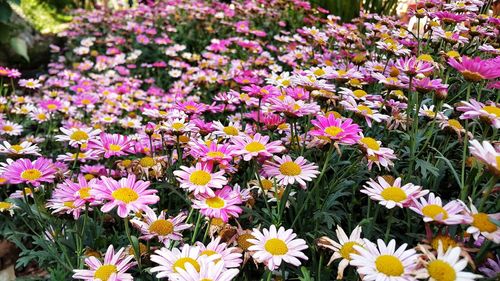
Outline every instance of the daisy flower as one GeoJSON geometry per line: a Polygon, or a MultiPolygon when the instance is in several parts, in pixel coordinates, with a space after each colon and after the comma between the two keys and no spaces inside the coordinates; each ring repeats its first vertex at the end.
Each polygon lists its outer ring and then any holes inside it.
{"type": "Polygon", "coordinates": [[[170,118],[161,124],[160,129],[170,134],[178,136],[188,132],[194,132],[198,131],[198,128],[193,124],[189,122],[186,122],[184,118],[170,118]]]}
{"type": "Polygon", "coordinates": [[[475,274],[469,272],[463,271],[467,266],[468,263],[466,259],[460,259],[461,249],[460,247],[449,247],[445,252],[443,249],[443,245],[439,243],[436,256],[423,247],[419,247],[424,254],[427,260],[421,260],[423,267],[415,272],[415,277],[418,279],[427,279],[431,281],[453,280],[460,281],[468,281],[477,279],[483,276],[475,274]]]}
{"type": "Polygon", "coordinates": [[[500,175],[500,147],[498,146],[494,147],[491,143],[487,141],[483,141],[482,144],[476,140],[471,140],[469,149],[472,155],[487,166],[491,172],[496,175],[500,175]]]}
{"type": "Polygon", "coordinates": [[[453,225],[466,223],[470,223],[470,218],[462,213],[465,211],[463,202],[459,200],[454,200],[449,202],[443,206],[442,199],[434,195],[434,193],[430,193],[427,198],[422,197],[418,200],[414,199],[413,202],[413,206],[410,206],[410,209],[419,214],[423,216],[424,222],[430,222],[434,221],[438,223],[449,225],[453,225]]]}
{"type": "Polygon", "coordinates": [[[294,184],[296,180],[304,189],[306,185],[306,181],[309,182],[319,174],[318,167],[312,163],[308,163],[308,162],[305,158],[301,156],[294,160],[288,155],[285,155],[281,157],[275,156],[273,158],[274,162],[267,161],[265,165],[264,163],[263,168],[266,172],[266,174],[273,177],[277,179],[280,184],[285,185],[294,184]]]}
{"type": "Polygon", "coordinates": [[[6,121],[2,122],[1,118],[0,121],[0,135],[5,134],[3,135],[15,136],[19,136],[23,130],[23,127],[20,125],[10,121],[6,121]]]}
{"type": "Polygon", "coordinates": [[[154,189],[147,189],[150,185],[149,181],[136,180],[136,175],[130,174],[127,178],[123,178],[118,181],[104,176],[102,177],[100,182],[93,185],[90,193],[95,196],[96,200],[108,201],[101,208],[102,212],[106,213],[117,207],[117,212],[120,217],[125,218],[132,211],[136,212],[149,211],[151,210],[149,206],[158,202],[159,201],[159,197],[155,195],[158,191],[154,189]]]}
{"type": "Polygon", "coordinates": [[[189,263],[185,263],[185,268],[177,267],[177,273],[172,274],[171,277],[172,280],[183,281],[198,281],[202,280],[219,281],[229,281],[233,280],[239,274],[239,270],[234,268],[225,270],[225,265],[223,261],[212,261],[202,256],[198,261],[200,265],[199,269],[193,265],[189,263]]]}
{"type": "Polygon", "coordinates": [[[242,262],[242,253],[238,252],[238,248],[234,247],[230,247],[225,243],[221,243],[221,237],[219,236],[211,241],[207,246],[200,242],[196,242],[196,244],[200,249],[200,256],[206,255],[207,256],[218,255],[223,262],[224,268],[236,268],[240,266],[242,262]]]}
{"type": "Polygon", "coordinates": [[[17,206],[10,202],[4,201],[0,201],[0,213],[4,212],[8,212],[10,216],[13,216],[14,214],[14,209],[18,208],[17,207],[17,206]]]}
{"type": "Polygon", "coordinates": [[[56,135],[55,138],[56,140],[61,142],[68,141],[70,145],[74,146],[86,144],[89,140],[100,134],[100,129],[84,128],[85,127],[77,128],[75,127],[67,129],[68,128],[61,127],[60,129],[63,135],[56,135]]]}
{"type": "Polygon", "coordinates": [[[242,202],[240,195],[232,190],[228,185],[222,189],[215,191],[214,196],[204,195],[196,196],[193,202],[193,209],[200,209],[201,214],[210,218],[217,218],[221,219],[225,222],[228,222],[229,218],[233,217],[237,218],[244,210],[239,206],[242,202]]]}
{"type": "Polygon", "coordinates": [[[22,143],[18,144],[11,145],[9,142],[5,141],[4,140],[3,144],[4,145],[0,144],[0,154],[21,155],[31,155],[40,156],[40,152],[39,154],[40,149],[37,145],[27,141],[23,141],[22,143]]]}
{"type": "Polygon", "coordinates": [[[462,101],[460,106],[457,107],[457,111],[465,112],[460,116],[460,119],[473,119],[482,118],[489,121],[490,124],[495,128],[500,129],[500,107],[496,104],[492,103],[488,105],[482,103],[473,99],[468,100],[470,101],[462,101]]]}
{"type": "Polygon", "coordinates": [[[222,144],[218,144],[217,141],[211,141],[207,144],[199,141],[195,141],[191,143],[190,153],[194,158],[199,159],[203,162],[222,163],[220,164],[227,165],[232,159],[232,152],[229,148],[229,143],[222,144]]]}
{"type": "Polygon", "coordinates": [[[132,143],[130,139],[126,136],[118,134],[101,133],[97,139],[91,139],[88,144],[88,149],[93,149],[101,153],[103,153],[105,158],[109,158],[113,156],[121,156],[125,155],[130,152],[132,147],[132,143]]]}
{"type": "Polygon", "coordinates": [[[358,143],[361,145],[362,151],[364,151],[366,155],[366,158],[368,162],[368,169],[371,170],[374,163],[380,168],[380,166],[384,167],[387,169],[395,164],[391,161],[398,158],[396,156],[393,149],[387,148],[381,146],[382,142],[370,137],[365,137],[361,133],[361,138],[358,143]]]}
{"type": "Polygon", "coordinates": [[[342,144],[355,144],[360,138],[359,134],[361,130],[358,125],[352,122],[352,119],[348,118],[344,120],[336,118],[333,113],[327,117],[321,116],[317,116],[317,120],[312,120],[311,122],[315,127],[315,129],[309,132],[311,135],[332,140],[337,141],[342,144]]]}
{"type": "Polygon", "coordinates": [[[23,158],[15,161],[10,164],[2,176],[6,177],[11,184],[18,184],[23,183],[30,184],[36,187],[41,185],[42,182],[48,183],[53,182],[56,172],[56,168],[53,163],[49,159],[43,158],[39,158],[34,161],[27,159],[23,158]]]}
{"type": "Polygon", "coordinates": [[[329,266],[332,262],[336,260],[341,258],[338,268],[337,279],[343,279],[343,273],[345,269],[349,264],[351,260],[351,254],[359,254],[354,248],[355,245],[363,247],[364,243],[363,239],[361,237],[362,228],[359,225],[355,227],[350,236],[347,236],[345,232],[338,224],[336,230],[336,235],[338,242],[333,240],[326,236],[320,237],[317,243],[320,247],[327,248],[334,251],[334,252],[327,265],[329,266]]]}
{"type": "Polygon", "coordinates": [[[418,255],[414,249],[407,250],[407,244],[405,243],[396,249],[396,243],[393,238],[387,245],[380,239],[378,239],[376,244],[364,238],[364,246],[353,245],[353,249],[359,253],[350,253],[351,265],[358,267],[357,268],[357,272],[362,276],[361,280],[382,280],[401,281],[414,280],[412,274],[417,265],[418,255]]]}
{"type": "Polygon", "coordinates": [[[190,228],[193,224],[185,224],[186,216],[183,212],[174,217],[166,218],[165,211],[161,211],[158,216],[152,211],[148,210],[145,215],[142,219],[135,218],[131,220],[132,225],[139,229],[143,235],[139,238],[146,240],[150,240],[156,237],[164,244],[166,244],[171,240],[175,240],[177,241],[182,239],[181,231],[190,228]]]}
{"type": "Polygon", "coordinates": [[[469,214],[472,218],[471,224],[466,231],[473,236],[475,240],[478,240],[480,235],[484,236],[487,239],[492,241],[497,244],[500,244],[500,227],[494,222],[500,220],[500,213],[489,214],[485,213],[479,212],[475,206],[471,203],[470,207],[469,214]]]}
{"type": "Polygon", "coordinates": [[[215,121],[212,123],[213,129],[214,129],[213,134],[218,137],[229,138],[242,134],[241,129],[241,124],[238,122],[231,122],[226,126],[225,126],[219,121],[215,121]]]}
{"type": "Polygon", "coordinates": [[[19,82],[18,82],[21,87],[24,87],[30,89],[37,89],[41,87],[42,86],[39,80],[35,79],[20,79],[19,82]]]}
{"type": "MultiPolygon", "coordinates": [[[[189,264],[194,267],[197,272],[199,272],[201,266],[199,262],[200,258],[200,251],[199,247],[186,244],[184,244],[181,249],[175,248],[171,250],[164,247],[160,249],[155,251],[155,254],[151,255],[151,261],[159,265],[151,268],[151,272],[156,273],[156,278],[161,278],[168,277],[172,276],[172,273],[178,273],[179,269],[186,270],[186,264],[189,264]]],[[[211,256],[208,256],[204,255],[211,260],[214,260],[220,257],[215,255],[211,256]]]]}
{"type": "Polygon", "coordinates": [[[372,179],[363,186],[361,193],[367,194],[372,200],[379,201],[379,203],[389,209],[391,209],[396,206],[401,208],[409,206],[413,201],[411,200],[419,198],[430,192],[427,190],[422,190],[423,187],[409,183],[401,186],[401,178],[396,178],[391,185],[382,177],[377,177],[377,181],[372,179]]]}
{"type": "Polygon", "coordinates": [[[273,153],[277,153],[283,151],[284,147],[282,146],[280,141],[269,142],[270,139],[269,136],[263,136],[259,133],[257,133],[252,137],[248,135],[240,136],[233,137],[231,140],[233,143],[232,149],[234,154],[239,155],[243,155],[243,161],[249,161],[255,157],[270,157],[273,153]]]}
{"type": "Polygon", "coordinates": [[[113,245],[110,245],[107,250],[103,261],[102,262],[94,256],[91,256],[85,259],[85,263],[90,268],[87,270],[75,269],[72,278],[82,280],[94,281],[92,280],[109,281],[117,280],[126,281],[132,281],[134,279],[130,273],[126,273],[127,270],[136,265],[136,263],[131,261],[134,256],[124,254],[125,248],[121,248],[118,252],[114,251],[113,245]]]}
{"type": "Polygon", "coordinates": [[[271,271],[278,269],[283,261],[291,264],[295,266],[300,266],[301,263],[299,259],[309,260],[307,257],[302,251],[308,248],[308,247],[304,239],[296,239],[296,235],[292,229],[287,230],[283,227],[276,229],[276,225],[271,225],[269,229],[263,229],[262,233],[259,229],[254,228],[252,232],[253,239],[247,239],[247,241],[253,245],[248,248],[249,251],[254,251],[252,256],[254,260],[260,263],[264,263],[271,271]]]}
{"type": "Polygon", "coordinates": [[[174,171],[173,173],[177,178],[180,183],[180,187],[186,189],[190,192],[194,192],[195,195],[201,194],[205,194],[209,196],[215,196],[213,189],[218,189],[222,188],[226,183],[227,185],[227,180],[224,176],[224,171],[220,171],[213,173],[211,165],[197,163],[195,167],[191,167],[181,166],[179,170],[174,171]]]}
{"type": "Polygon", "coordinates": [[[480,57],[470,58],[466,56],[462,56],[458,61],[453,58],[449,58],[448,63],[450,65],[462,74],[464,78],[468,81],[474,82],[478,82],[482,80],[487,80],[494,79],[500,77],[500,69],[494,66],[490,61],[481,59],[480,57]]]}

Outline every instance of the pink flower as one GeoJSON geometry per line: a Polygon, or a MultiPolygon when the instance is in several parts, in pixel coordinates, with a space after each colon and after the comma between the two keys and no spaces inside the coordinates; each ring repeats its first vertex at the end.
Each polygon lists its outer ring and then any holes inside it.
{"type": "Polygon", "coordinates": [[[270,137],[266,136],[262,136],[260,133],[256,133],[253,137],[247,135],[234,137],[232,139],[233,144],[232,148],[234,153],[238,155],[243,155],[244,161],[250,161],[254,157],[271,157],[273,153],[277,153],[283,151],[284,147],[282,146],[280,141],[269,142],[270,137]]]}
{"type": "Polygon", "coordinates": [[[107,177],[101,177],[100,183],[96,183],[91,191],[97,200],[109,201],[102,206],[101,211],[107,213],[117,206],[118,210],[117,212],[120,217],[125,218],[132,211],[136,212],[151,211],[150,205],[157,203],[159,201],[159,197],[155,195],[157,190],[147,188],[151,185],[149,181],[136,180],[136,176],[132,174],[125,178],[123,178],[118,181],[107,177]]]}
{"type": "Polygon", "coordinates": [[[176,240],[177,241],[182,239],[181,231],[189,228],[193,225],[189,224],[185,224],[186,216],[184,213],[179,213],[176,217],[170,218],[166,217],[165,211],[161,211],[158,216],[152,211],[148,211],[143,219],[134,218],[131,222],[134,226],[140,230],[143,235],[139,238],[143,239],[148,240],[158,237],[159,241],[165,244],[172,240],[176,240]]]}
{"type": "Polygon", "coordinates": [[[304,189],[306,187],[306,181],[309,182],[319,174],[318,167],[312,163],[308,163],[308,162],[305,158],[301,156],[294,160],[288,155],[281,156],[283,157],[274,156],[273,159],[275,162],[268,162],[262,166],[267,175],[270,176],[275,177],[279,184],[284,185],[294,184],[296,180],[304,189]]]}
{"type": "Polygon", "coordinates": [[[128,137],[120,134],[115,134],[101,133],[98,139],[93,139],[89,141],[88,149],[93,149],[101,153],[104,153],[104,158],[109,158],[112,156],[119,156],[126,155],[132,149],[132,144],[128,137]]]}
{"type": "Polygon", "coordinates": [[[203,195],[196,198],[193,202],[193,209],[200,209],[201,214],[210,218],[217,218],[221,219],[225,222],[228,222],[229,218],[233,217],[237,218],[243,211],[239,204],[243,203],[240,196],[237,192],[235,192],[229,187],[227,186],[222,189],[215,192],[214,196],[207,195],[203,195]]]}
{"type": "Polygon", "coordinates": [[[427,72],[432,72],[434,68],[432,64],[428,62],[422,60],[416,59],[418,58],[411,56],[413,57],[406,57],[397,59],[394,66],[399,70],[409,76],[414,76],[418,74],[429,73],[427,72]]]}
{"type": "Polygon", "coordinates": [[[90,281],[95,280],[107,281],[109,280],[132,281],[134,279],[130,273],[125,272],[137,263],[131,261],[134,257],[131,255],[124,254],[125,248],[121,248],[118,252],[115,252],[112,244],[107,249],[103,262],[102,262],[92,255],[84,260],[89,269],[87,270],[79,269],[75,269],[72,278],[77,279],[90,281]]]}
{"type": "Polygon", "coordinates": [[[476,82],[486,79],[487,80],[495,79],[500,77],[500,68],[498,67],[498,63],[495,63],[491,60],[484,60],[479,57],[471,58],[466,56],[462,56],[460,62],[451,57],[448,61],[451,66],[457,70],[463,75],[465,79],[469,81],[476,82]]]}
{"type": "Polygon", "coordinates": [[[311,135],[329,139],[335,141],[337,141],[342,144],[355,144],[361,138],[360,136],[361,130],[358,125],[352,122],[352,119],[348,118],[344,120],[338,119],[331,113],[328,117],[320,116],[317,117],[317,120],[312,120],[311,123],[317,128],[309,132],[311,135]]]}
{"type": "Polygon", "coordinates": [[[180,183],[180,187],[186,189],[191,192],[194,192],[195,195],[201,194],[205,194],[211,196],[216,196],[212,188],[218,189],[222,188],[227,182],[227,180],[224,176],[224,171],[212,173],[212,166],[207,164],[197,163],[195,167],[191,167],[181,166],[180,169],[173,172],[177,179],[180,183]]]}
{"type": "Polygon", "coordinates": [[[42,182],[48,183],[53,182],[54,178],[55,178],[56,168],[53,163],[49,159],[43,158],[39,158],[33,162],[28,159],[23,158],[17,160],[9,165],[3,175],[11,184],[18,184],[23,183],[30,184],[34,186],[40,186],[42,182]]]}

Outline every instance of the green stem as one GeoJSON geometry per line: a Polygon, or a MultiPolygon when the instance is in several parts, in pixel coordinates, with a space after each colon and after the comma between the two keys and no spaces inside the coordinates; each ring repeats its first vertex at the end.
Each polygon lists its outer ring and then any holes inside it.
{"type": "MultiPolygon", "coordinates": [[[[129,219],[127,216],[124,220],[125,231],[131,247],[134,247],[134,244],[132,240],[130,231],[129,226],[129,219]]],[[[139,269],[141,270],[141,266],[140,253],[135,248],[134,250],[134,256],[138,264],[139,269]]]]}
{"type": "Polygon", "coordinates": [[[388,223],[386,229],[386,231],[384,236],[384,240],[387,244],[389,236],[393,220],[394,213],[396,206],[389,211],[388,223]]]}

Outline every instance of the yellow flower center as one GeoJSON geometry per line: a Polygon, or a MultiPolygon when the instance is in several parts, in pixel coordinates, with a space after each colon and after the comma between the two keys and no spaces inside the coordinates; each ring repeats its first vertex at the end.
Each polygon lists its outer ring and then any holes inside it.
{"type": "Polygon", "coordinates": [[[49,110],[53,110],[57,109],[57,105],[53,104],[48,104],[47,107],[49,110]]]}
{"type": "Polygon", "coordinates": [[[192,258],[188,257],[184,257],[177,260],[173,265],[174,272],[178,273],[177,268],[182,268],[180,269],[186,270],[185,265],[187,263],[191,264],[195,269],[198,273],[200,270],[200,266],[198,262],[192,258]]]}
{"type": "Polygon", "coordinates": [[[117,200],[121,201],[127,204],[131,202],[136,201],[139,197],[139,196],[136,191],[128,187],[121,187],[123,188],[119,188],[112,192],[112,197],[117,200]]]}
{"type": "Polygon", "coordinates": [[[195,106],[191,105],[187,105],[185,108],[188,110],[195,111],[197,108],[195,106]]]}
{"type": "Polygon", "coordinates": [[[301,174],[302,171],[301,166],[292,161],[288,161],[290,162],[285,162],[280,165],[279,169],[280,173],[286,176],[296,176],[301,174]]]}
{"type": "Polygon", "coordinates": [[[261,182],[262,186],[264,190],[269,190],[273,188],[274,184],[271,180],[266,179],[262,179],[261,182]]]}
{"type": "Polygon", "coordinates": [[[111,144],[110,146],[109,144],[109,150],[115,152],[121,151],[122,149],[123,148],[119,145],[115,144],[111,144]]]}
{"type": "Polygon", "coordinates": [[[321,68],[318,69],[313,72],[316,76],[321,76],[327,73],[321,68]]]}
{"type": "Polygon", "coordinates": [[[372,115],[373,113],[372,108],[371,110],[368,106],[362,105],[360,105],[356,108],[362,112],[366,113],[364,114],[372,115]]]}
{"type": "Polygon", "coordinates": [[[430,110],[425,110],[425,112],[428,116],[433,117],[437,116],[436,115],[436,113],[434,111],[430,110]]]}
{"type": "Polygon", "coordinates": [[[443,251],[447,251],[449,247],[455,247],[457,244],[457,242],[450,237],[449,236],[441,235],[436,235],[431,242],[432,248],[436,250],[439,248],[439,244],[441,244],[443,248],[443,251]]]}
{"type": "Polygon", "coordinates": [[[0,202],[0,211],[2,211],[6,209],[10,209],[12,205],[11,203],[7,202],[0,202]]]}
{"type": "Polygon", "coordinates": [[[140,161],[140,165],[143,167],[151,167],[155,165],[156,164],[154,159],[151,157],[147,157],[149,156],[142,158],[140,161]]]}
{"type": "Polygon", "coordinates": [[[265,244],[265,250],[271,254],[271,255],[276,256],[284,255],[288,252],[288,248],[286,244],[283,240],[277,238],[273,238],[268,240],[265,244]]]}
{"type": "Polygon", "coordinates": [[[189,179],[192,184],[199,185],[203,186],[209,183],[211,179],[211,177],[210,173],[207,172],[202,170],[197,170],[199,171],[195,171],[190,175],[189,179]]]}
{"type": "Polygon", "coordinates": [[[448,125],[459,130],[462,130],[463,128],[463,127],[458,120],[454,119],[450,119],[449,121],[448,119],[448,125]]]}
{"type": "Polygon", "coordinates": [[[155,233],[161,236],[165,236],[170,234],[174,232],[174,227],[173,223],[167,220],[163,219],[159,219],[155,221],[149,226],[149,231],[153,233],[155,233]]]}
{"type": "Polygon", "coordinates": [[[406,193],[400,188],[398,187],[393,186],[386,188],[381,192],[381,196],[386,200],[397,202],[400,202],[406,199],[407,197],[406,193]]]}
{"type": "Polygon", "coordinates": [[[500,117],[500,108],[493,106],[485,106],[484,105],[483,110],[490,114],[492,114],[496,116],[497,118],[500,117]]]}
{"type": "Polygon", "coordinates": [[[223,128],[224,133],[228,134],[226,135],[237,136],[239,131],[238,130],[238,129],[233,126],[228,126],[223,128]]]}
{"type": "Polygon", "coordinates": [[[80,102],[84,105],[88,105],[91,104],[91,101],[88,99],[84,99],[80,102]]]}
{"type": "Polygon", "coordinates": [[[343,258],[349,260],[351,260],[350,254],[358,254],[358,253],[354,248],[354,246],[362,246],[358,243],[353,241],[351,241],[343,244],[340,250],[340,253],[343,258]]]}
{"type": "Polygon", "coordinates": [[[427,54],[422,54],[416,59],[423,61],[430,62],[434,62],[434,61],[431,55],[427,54]]]}
{"type": "Polygon", "coordinates": [[[80,198],[85,199],[89,198],[91,196],[90,193],[91,188],[89,187],[83,187],[85,188],[81,188],[78,192],[78,193],[80,197],[80,198]]]}
{"type": "Polygon", "coordinates": [[[8,125],[4,125],[3,128],[4,131],[9,132],[13,131],[14,127],[13,129],[13,126],[8,125]]]}
{"type": "Polygon", "coordinates": [[[225,205],[225,201],[221,198],[217,196],[216,196],[214,197],[213,197],[206,199],[206,203],[210,208],[217,209],[223,208],[225,205]]]}
{"type": "Polygon", "coordinates": [[[18,145],[12,145],[11,148],[12,149],[17,152],[19,152],[24,149],[22,146],[17,144],[18,145]]]}
{"type": "Polygon", "coordinates": [[[215,158],[221,158],[225,156],[224,153],[217,151],[210,151],[212,152],[208,152],[207,155],[208,157],[215,158]]]}
{"type": "Polygon", "coordinates": [[[94,276],[95,279],[99,279],[103,281],[107,281],[110,277],[112,274],[117,272],[117,268],[115,265],[107,264],[106,264],[101,266],[95,271],[94,276]]]}
{"type": "Polygon", "coordinates": [[[73,209],[75,208],[74,203],[74,201],[66,201],[68,202],[64,202],[63,205],[66,207],[73,209]]]}
{"type": "Polygon", "coordinates": [[[374,138],[369,137],[365,137],[360,140],[363,144],[364,144],[370,149],[376,151],[378,151],[380,149],[380,145],[378,143],[374,138]]]}
{"type": "Polygon", "coordinates": [[[473,220],[472,225],[479,229],[482,232],[487,232],[489,233],[494,232],[497,230],[497,226],[489,220],[488,214],[484,213],[476,213],[478,214],[473,214],[473,220]]]}
{"type": "Polygon", "coordinates": [[[81,130],[77,130],[71,134],[70,139],[76,141],[80,141],[87,140],[89,137],[87,133],[81,130]]]}
{"type": "Polygon", "coordinates": [[[339,127],[335,126],[330,126],[326,128],[325,127],[324,132],[327,134],[333,137],[335,137],[339,134],[343,132],[343,129],[339,127]]]}
{"type": "Polygon", "coordinates": [[[358,90],[353,91],[353,95],[358,98],[359,98],[363,97],[367,95],[366,91],[358,89],[358,90]]]}
{"type": "Polygon", "coordinates": [[[431,278],[437,281],[452,281],[456,280],[456,272],[452,266],[448,263],[444,261],[440,260],[435,260],[430,262],[427,266],[428,273],[431,278]]]}
{"type": "Polygon", "coordinates": [[[251,142],[245,146],[245,150],[249,151],[250,152],[257,152],[261,151],[265,149],[265,147],[262,143],[258,142],[251,142]]]}
{"type": "Polygon", "coordinates": [[[476,72],[468,71],[469,70],[464,70],[462,73],[462,74],[466,80],[476,82],[483,80],[484,78],[480,73],[476,72]]]}
{"type": "Polygon", "coordinates": [[[375,264],[378,271],[388,276],[401,276],[404,272],[404,268],[402,263],[397,257],[390,255],[381,255],[376,259],[375,264]]]}
{"type": "Polygon", "coordinates": [[[435,219],[439,216],[441,216],[441,220],[446,220],[448,217],[448,213],[440,206],[435,204],[431,204],[422,208],[422,214],[423,212],[424,216],[429,217],[433,219],[435,219]]]}
{"type": "Polygon", "coordinates": [[[179,122],[175,122],[172,124],[172,128],[178,131],[184,128],[184,124],[179,122]]]}
{"type": "Polygon", "coordinates": [[[238,246],[244,250],[247,250],[250,246],[254,245],[246,240],[250,239],[255,239],[255,237],[249,233],[245,233],[238,236],[237,241],[238,246]]]}
{"type": "Polygon", "coordinates": [[[22,179],[30,181],[33,181],[38,179],[42,176],[42,172],[40,170],[36,169],[28,169],[24,171],[20,175],[22,179]]]}

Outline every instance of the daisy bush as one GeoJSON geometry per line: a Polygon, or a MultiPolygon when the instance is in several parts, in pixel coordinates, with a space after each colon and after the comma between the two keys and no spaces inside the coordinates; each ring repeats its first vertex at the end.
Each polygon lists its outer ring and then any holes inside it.
{"type": "Polygon", "coordinates": [[[43,74],[28,78],[16,69],[0,66],[0,238],[14,242],[21,251],[16,267],[35,266],[43,270],[48,280],[179,280],[200,281],[253,280],[434,280],[439,281],[487,279],[497,280],[500,269],[500,207],[498,198],[500,170],[500,18],[492,16],[492,1],[420,0],[409,12],[409,21],[386,15],[364,13],[349,23],[306,1],[216,1],[151,1],[121,10],[77,10],[70,26],[58,34],[65,43],[51,48],[51,61],[43,74]]]}

